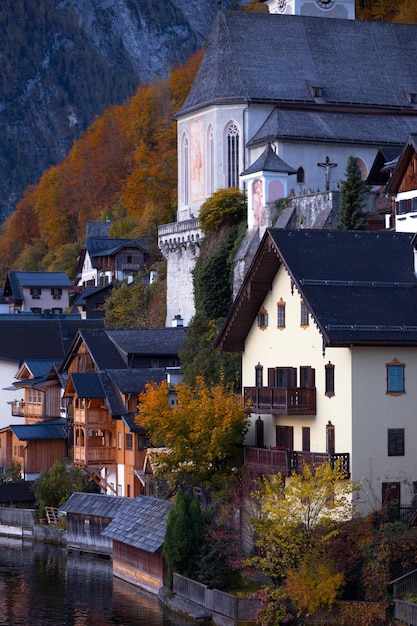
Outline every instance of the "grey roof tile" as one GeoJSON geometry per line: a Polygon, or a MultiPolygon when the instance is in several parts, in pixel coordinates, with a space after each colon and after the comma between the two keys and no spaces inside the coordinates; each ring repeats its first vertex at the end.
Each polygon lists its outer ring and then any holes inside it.
{"type": "Polygon", "coordinates": [[[86,515],[109,518],[113,519],[117,513],[122,511],[129,499],[123,497],[100,494],[75,492],[61,505],[60,510],[66,513],[74,513],[82,515],[86,515]]]}
{"type": "Polygon", "coordinates": [[[151,553],[155,553],[163,546],[165,535],[167,519],[171,510],[175,507],[174,503],[146,496],[140,496],[131,500],[106,528],[102,534],[105,536],[133,547],[141,549],[151,553]]]}
{"type": "Polygon", "coordinates": [[[414,61],[417,55],[417,25],[340,19],[328,19],[300,16],[274,15],[240,11],[219,12],[194,84],[183,104],[178,115],[215,103],[245,102],[317,104],[311,88],[316,86],[321,88],[324,102],[351,106],[376,107],[413,110],[407,94],[417,92],[417,73],[414,61]]]}

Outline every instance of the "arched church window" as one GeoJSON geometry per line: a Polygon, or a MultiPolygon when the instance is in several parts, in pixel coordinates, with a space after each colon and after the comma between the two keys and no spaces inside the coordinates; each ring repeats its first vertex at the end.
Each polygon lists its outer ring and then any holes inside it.
{"type": "Polygon", "coordinates": [[[189,142],[188,137],[185,132],[182,137],[181,146],[181,198],[183,205],[189,205],[189,142]]]}
{"type": "Polygon", "coordinates": [[[214,141],[213,126],[209,125],[207,133],[207,196],[213,195],[215,185],[214,182],[214,141]]]}
{"type": "Polygon", "coordinates": [[[234,122],[230,122],[227,128],[226,134],[227,156],[226,154],[227,170],[227,187],[238,187],[239,179],[239,130],[237,124],[234,122]]]}
{"type": "Polygon", "coordinates": [[[305,182],[305,172],[303,167],[299,167],[297,171],[297,175],[296,180],[298,184],[304,184],[305,182]]]}
{"type": "Polygon", "coordinates": [[[356,161],[359,169],[361,173],[363,179],[366,179],[368,175],[368,172],[367,167],[365,163],[360,157],[356,157],[356,161]]]}

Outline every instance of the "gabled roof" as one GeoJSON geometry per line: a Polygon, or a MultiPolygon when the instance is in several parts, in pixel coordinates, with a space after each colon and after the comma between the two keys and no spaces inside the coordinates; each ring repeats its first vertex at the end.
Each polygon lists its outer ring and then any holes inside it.
{"type": "Polygon", "coordinates": [[[126,506],[115,517],[102,533],[105,536],[130,546],[144,550],[151,553],[155,553],[163,546],[165,535],[167,521],[170,511],[176,506],[172,502],[146,496],[139,496],[134,499],[130,499],[126,506]]]}
{"type": "Polygon", "coordinates": [[[74,307],[85,305],[87,301],[91,299],[94,303],[99,300],[104,300],[108,294],[114,287],[114,283],[109,283],[102,286],[94,286],[86,287],[76,298],[73,303],[74,307]],[[102,298],[98,298],[99,295],[102,298]]]}
{"type": "Polygon", "coordinates": [[[413,234],[375,231],[338,231],[304,230],[293,231],[274,229],[269,229],[265,234],[217,340],[217,346],[223,351],[243,351],[246,337],[270,289],[277,272],[283,269],[288,273],[296,289],[305,302],[323,337],[324,344],[332,346],[351,345],[417,345],[417,281],[414,270],[412,242],[413,234]]]}
{"type": "Polygon", "coordinates": [[[84,342],[88,349],[90,355],[98,370],[120,370],[130,366],[129,357],[144,355],[157,357],[164,356],[177,356],[181,349],[186,335],[186,329],[182,327],[165,327],[161,328],[107,329],[81,331],[75,339],[67,356],[60,366],[60,371],[65,371],[68,367],[79,346],[84,342]]]}
{"type": "Polygon", "coordinates": [[[372,165],[365,183],[371,185],[386,185],[390,177],[390,173],[394,168],[399,156],[401,149],[396,147],[380,147],[372,165]]]}
{"type": "Polygon", "coordinates": [[[208,105],[240,103],[287,103],[319,108],[330,104],[350,107],[362,107],[396,111],[414,111],[409,94],[417,94],[417,73],[414,59],[417,55],[417,25],[302,16],[278,15],[240,11],[219,12],[208,41],[205,54],[193,85],[179,112],[177,117],[208,105]],[[321,93],[317,103],[317,91],[321,93]]]}
{"type": "Polygon", "coordinates": [[[147,247],[144,241],[140,239],[105,238],[89,238],[86,242],[85,246],[89,254],[90,258],[100,257],[101,256],[114,256],[121,250],[125,248],[136,248],[145,253],[148,252],[147,247]]]}
{"type": "Polygon", "coordinates": [[[87,493],[75,492],[68,498],[60,508],[60,512],[69,513],[73,513],[113,519],[117,513],[123,509],[128,499],[123,497],[105,495],[103,494],[87,493]]]}
{"type": "Polygon", "coordinates": [[[143,392],[145,387],[148,382],[154,382],[159,383],[166,379],[167,375],[165,368],[135,368],[127,369],[126,368],[117,370],[115,369],[107,370],[107,374],[119,391],[124,394],[143,392]]]}
{"type": "Polygon", "coordinates": [[[16,386],[26,386],[24,385],[32,386],[41,382],[44,382],[50,378],[51,374],[56,374],[56,369],[57,365],[56,361],[33,359],[27,359],[21,366],[15,376],[18,380],[13,384],[16,386]]]}
{"type": "Polygon", "coordinates": [[[254,163],[245,170],[241,175],[242,176],[259,172],[280,172],[290,174],[296,174],[296,170],[285,163],[275,152],[269,143],[263,152],[254,163]]]}
{"type": "Polygon", "coordinates": [[[68,276],[65,272],[41,272],[8,270],[4,288],[4,296],[12,296],[18,299],[23,299],[23,288],[27,287],[63,288],[69,289],[71,286],[71,282],[68,276]]]}
{"type": "Polygon", "coordinates": [[[58,419],[56,420],[51,420],[35,423],[37,424],[10,425],[10,429],[17,438],[22,441],[44,440],[61,439],[67,439],[66,423],[66,419],[58,419]]]}
{"type": "MultiPolygon", "coordinates": [[[[389,182],[387,186],[387,191],[393,194],[397,193],[404,178],[407,169],[413,155],[417,153],[417,134],[410,134],[399,156],[395,167],[393,171],[389,182]]],[[[416,187],[417,189],[417,182],[416,187]]]]}

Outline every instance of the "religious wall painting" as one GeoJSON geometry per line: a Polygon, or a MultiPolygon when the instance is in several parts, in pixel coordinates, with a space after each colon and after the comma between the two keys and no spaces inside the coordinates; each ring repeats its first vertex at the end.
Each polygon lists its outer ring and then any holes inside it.
{"type": "Polygon", "coordinates": [[[191,201],[198,201],[204,199],[205,190],[204,167],[203,155],[204,145],[204,121],[202,118],[197,120],[192,121],[190,129],[191,135],[191,201]]]}
{"type": "Polygon", "coordinates": [[[254,226],[259,226],[257,227],[265,226],[266,222],[266,209],[264,200],[263,183],[262,179],[258,179],[253,180],[252,187],[252,200],[254,216],[254,226]]]}

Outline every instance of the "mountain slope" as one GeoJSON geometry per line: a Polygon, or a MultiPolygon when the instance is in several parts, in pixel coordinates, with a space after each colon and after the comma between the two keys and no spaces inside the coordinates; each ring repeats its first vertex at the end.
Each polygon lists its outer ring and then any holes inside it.
{"type": "Polygon", "coordinates": [[[2,70],[0,74],[0,222],[11,213],[28,184],[37,182],[46,169],[62,160],[74,142],[97,116],[112,104],[122,103],[134,93],[138,85],[151,82],[155,77],[167,77],[170,68],[184,62],[203,45],[218,8],[218,0],[73,0],[2,0],[0,8],[0,30],[2,70]]]}

